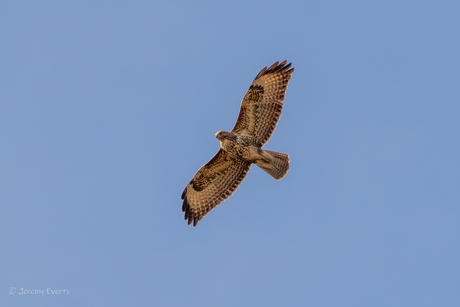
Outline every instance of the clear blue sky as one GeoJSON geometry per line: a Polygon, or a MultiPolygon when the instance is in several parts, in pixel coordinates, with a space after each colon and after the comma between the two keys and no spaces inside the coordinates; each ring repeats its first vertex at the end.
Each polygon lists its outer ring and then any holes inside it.
{"type": "Polygon", "coordinates": [[[0,5],[0,306],[253,306],[460,306],[460,1],[272,1],[2,1],[0,5]],[[181,193],[196,171],[216,153],[219,144],[213,133],[233,128],[242,98],[255,76],[263,67],[288,58],[296,69],[288,88],[283,115],[266,149],[290,154],[292,166],[287,176],[278,182],[254,165],[238,191],[192,228],[183,219],[181,193]],[[66,289],[70,293],[46,294],[47,289],[66,289]],[[45,290],[44,294],[18,294],[25,290],[45,290]]]}

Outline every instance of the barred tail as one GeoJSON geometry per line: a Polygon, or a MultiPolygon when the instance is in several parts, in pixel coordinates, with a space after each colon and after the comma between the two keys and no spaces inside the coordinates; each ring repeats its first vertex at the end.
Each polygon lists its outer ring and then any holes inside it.
{"type": "Polygon", "coordinates": [[[266,150],[263,150],[263,157],[267,159],[267,161],[259,160],[255,164],[265,171],[274,178],[278,180],[282,178],[286,175],[289,168],[289,155],[281,153],[274,152],[266,150]]]}

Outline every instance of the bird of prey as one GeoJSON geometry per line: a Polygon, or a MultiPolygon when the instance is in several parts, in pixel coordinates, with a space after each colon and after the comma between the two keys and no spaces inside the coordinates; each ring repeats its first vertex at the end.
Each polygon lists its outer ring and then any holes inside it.
{"type": "Polygon", "coordinates": [[[192,222],[194,227],[208,213],[233,193],[244,179],[253,162],[273,177],[278,180],[285,176],[289,168],[289,155],[262,149],[273,133],[282,112],[286,89],[294,69],[286,60],[281,63],[277,62],[268,68],[263,68],[256,77],[242,100],[238,117],[234,126],[230,132],[218,131],[215,135],[220,142],[220,148],[215,156],[203,166],[198,171],[182,193],[183,204],[182,209],[189,226],[192,222]]]}

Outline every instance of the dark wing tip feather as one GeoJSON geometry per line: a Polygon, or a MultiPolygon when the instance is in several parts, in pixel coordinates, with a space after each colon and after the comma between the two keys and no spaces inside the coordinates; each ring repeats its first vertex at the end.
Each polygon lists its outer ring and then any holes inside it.
{"type": "Polygon", "coordinates": [[[268,68],[268,70],[272,70],[277,67],[281,65],[284,65],[286,62],[286,60],[280,64],[279,65],[279,61],[275,62],[273,65],[268,68]]]}
{"type": "Polygon", "coordinates": [[[260,76],[264,75],[267,70],[267,67],[264,67],[255,78],[254,80],[258,79],[260,76]]]}
{"type": "MultiPolygon", "coordinates": [[[[181,199],[183,199],[182,211],[185,213],[184,218],[184,220],[188,220],[188,225],[190,225],[195,218],[196,217],[192,217],[192,213],[190,209],[190,206],[187,200],[186,195],[187,187],[182,194],[181,199]]],[[[195,223],[194,227],[196,225],[196,221],[195,223]]]]}

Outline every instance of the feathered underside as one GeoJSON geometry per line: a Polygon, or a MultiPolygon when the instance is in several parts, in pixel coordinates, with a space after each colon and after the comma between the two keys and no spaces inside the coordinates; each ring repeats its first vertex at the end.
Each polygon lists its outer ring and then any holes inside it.
{"type": "MultiPolygon", "coordinates": [[[[232,131],[250,138],[252,142],[260,148],[269,140],[281,115],[287,86],[294,68],[290,69],[291,65],[284,61],[282,63],[276,62],[271,67],[262,69],[256,77],[242,100],[238,117],[232,131]]],[[[208,213],[233,193],[244,179],[252,163],[239,158],[234,158],[221,148],[213,158],[203,166],[198,171],[182,193],[183,204],[182,209],[185,214],[185,220],[194,226],[208,213]]]]}

